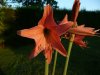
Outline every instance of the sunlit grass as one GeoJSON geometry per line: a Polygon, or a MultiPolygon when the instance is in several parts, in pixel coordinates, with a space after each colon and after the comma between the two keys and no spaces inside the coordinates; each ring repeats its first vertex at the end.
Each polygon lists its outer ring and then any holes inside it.
{"type": "MultiPolygon", "coordinates": [[[[44,64],[43,61],[40,61],[40,60],[36,60],[40,58],[37,58],[33,60],[29,60],[27,55],[26,56],[24,51],[28,50],[28,49],[31,49],[29,48],[27,49],[27,47],[24,48],[25,47],[21,48],[20,50],[24,50],[23,53],[21,53],[22,51],[21,52],[19,50],[17,51],[15,50],[15,53],[14,50],[10,49],[10,48],[0,49],[0,67],[3,73],[7,75],[31,75],[34,74],[34,75],[38,75],[41,74],[43,71],[41,71],[41,73],[37,71],[42,70],[44,68],[43,65],[44,64]],[[19,54],[18,54],[18,51],[19,51],[19,54]],[[25,49],[26,48],[26,50],[25,49]]],[[[42,59],[41,59],[42,60],[42,59]]]]}

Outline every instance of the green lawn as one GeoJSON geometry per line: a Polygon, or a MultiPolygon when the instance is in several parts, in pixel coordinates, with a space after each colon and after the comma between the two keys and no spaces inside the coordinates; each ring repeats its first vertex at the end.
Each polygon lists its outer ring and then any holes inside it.
{"type": "MultiPolygon", "coordinates": [[[[42,53],[37,56],[38,57],[31,59],[33,60],[29,60],[28,57],[29,54],[33,48],[33,46],[29,46],[29,45],[27,46],[14,49],[16,48],[6,48],[2,49],[1,47],[0,52],[0,75],[44,75],[44,60],[45,60],[43,55],[42,54],[42,53]]],[[[88,48],[80,48],[79,46],[75,45],[73,47],[70,59],[68,70],[68,75],[100,75],[99,70],[100,72],[100,38],[96,37],[90,37],[85,39],[87,42],[88,40],[88,48]]],[[[59,54],[58,53],[58,58],[57,62],[56,73],[55,75],[62,75],[65,59],[64,57],[59,54]]],[[[68,41],[67,41],[64,39],[62,39],[62,43],[63,43],[67,51],[68,45],[68,41]]],[[[50,65],[49,75],[51,75],[53,62],[53,58],[52,61],[50,65]]],[[[54,58],[54,54],[53,52],[53,56],[54,58]]]]}

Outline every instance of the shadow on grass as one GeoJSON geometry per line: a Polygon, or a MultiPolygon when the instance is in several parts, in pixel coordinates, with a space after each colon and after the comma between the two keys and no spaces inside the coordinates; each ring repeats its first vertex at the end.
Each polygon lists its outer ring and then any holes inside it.
{"type": "Polygon", "coordinates": [[[1,68],[0,69],[0,75],[5,75],[1,68]]]}

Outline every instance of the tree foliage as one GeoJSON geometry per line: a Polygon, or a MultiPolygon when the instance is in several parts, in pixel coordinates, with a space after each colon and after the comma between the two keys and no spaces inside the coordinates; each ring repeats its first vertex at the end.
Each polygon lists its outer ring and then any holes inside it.
{"type": "Polygon", "coordinates": [[[15,14],[14,10],[5,8],[1,8],[0,11],[0,48],[2,44],[3,46],[2,42],[3,43],[6,37],[9,37],[5,35],[4,35],[6,30],[11,29],[9,28],[14,27],[10,24],[14,21],[15,17],[14,13],[15,14]]]}
{"type": "Polygon", "coordinates": [[[6,1],[4,0],[0,0],[0,5],[5,6],[6,5],[6,1]]]}
{"type": "MultiPolygon", "coordinates": [[[[36,8],[43,8],[43,7],[45,4],[51,4],[54,8],[58,8],[58,6],[57,6],[57,1],[54,0],[16,0],[17,2],[22,3],[23,6],[31,6],[36,8]]],[[[14,0],[15,1],[15,0],[14,0]]]]}

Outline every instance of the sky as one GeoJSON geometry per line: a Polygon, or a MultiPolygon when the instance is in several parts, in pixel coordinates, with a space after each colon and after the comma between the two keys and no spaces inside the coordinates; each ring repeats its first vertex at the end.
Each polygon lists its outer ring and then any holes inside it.
{"type": "MultiPolygon", "coordinates": [[[[80,9],[85,9],[90,11],[93,10],[91,11],[96,10],[100,10],[100,0],[80,0],[81,6],[80,4],[80,9]]],[[[73,4],[74,0],[56,0],[58,3],[59,8],[71,9],[73,4]]]]}
{"type": "MultiPolygon", "coordinates": [[[[83,9],[90,11],[99,10],[100,12],[100,0],[80,0],[81,5],[80,6],[81,11],[83,9]]],[[[75,0],[56,0],[58,3],[59,8],[64,9],[62,8],[68,9],[72,9],[72,8],[74,1],[75,0]]],[[[21,4],[15,3],[10,3],[9,4],[14,6],[12,7],[21,6],[21,4]]],[[[7,0],[10,1],[12,0],[7,0]]]]}

